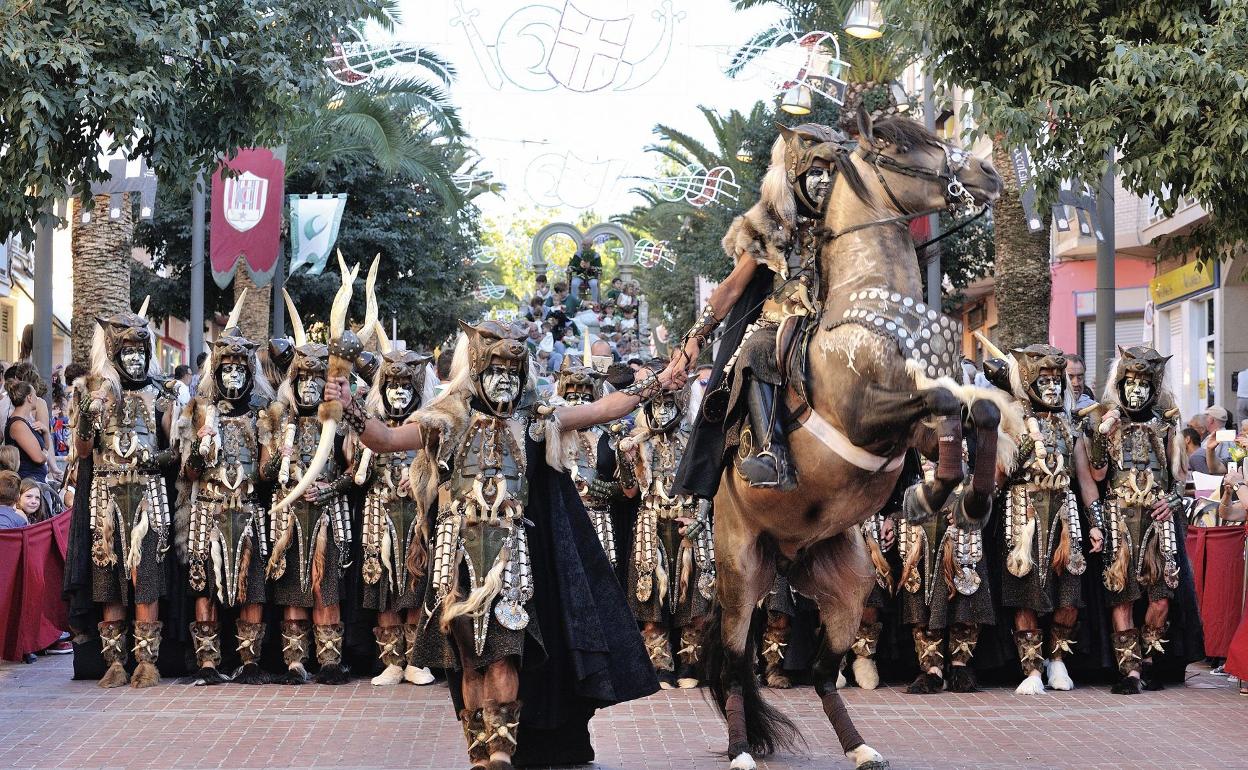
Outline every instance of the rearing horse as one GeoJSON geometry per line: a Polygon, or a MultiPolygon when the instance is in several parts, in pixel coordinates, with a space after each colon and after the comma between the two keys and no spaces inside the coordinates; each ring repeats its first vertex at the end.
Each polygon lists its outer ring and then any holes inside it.
{"type": "MultiPolygon", "coordinates": [[[[971,202],[987,206],[999,196],[1002,182],[991,164],[947,145],[913,121],[895,118],[875,124],[861,115],[859,144],[836,155],[837,176],[824,216],[819,260],[821,315],[810,340],[805,388],[809,408],[802,426],[790,434],[790,449],[800,482],[792,491],[750,487],[732,468],[725,469],[715,501],[715,537],[721,649],[708,649],[708,681],[728,728],[731,768],[745,770],[756,766],[750,752],[765,753],[794,742],[796,730],[788,719],[763,701],[753,669],[754,653],[749,631],[754,608],[770,588],[778,568],[786,574],[793,588],[816,602],[825,631],[825,646],[813,668],[816,690],[844,751],[859,769],[887,767],[887,762],[857,732],[834,685],[842,658],[860,621],[862,605],[874,576],[859,524],[884,505],[899,476],[904,453],[914,446],[937,461],[935,477],[906,491],[907,514],[933,515],[963,479],[961,427],[965,418],[974,426],[978,451],[962,502],[962,515],[981,522],[990,511],[997,451],[1013,451],[997,441],[1004,399],[943,377],[933,358],[955,363],[961,356],[957,327],[920,303],[920,274],[908,222],[916,216],[971,202]]],[[[801,406],[790,392],[790,411],[801,406]]]]}

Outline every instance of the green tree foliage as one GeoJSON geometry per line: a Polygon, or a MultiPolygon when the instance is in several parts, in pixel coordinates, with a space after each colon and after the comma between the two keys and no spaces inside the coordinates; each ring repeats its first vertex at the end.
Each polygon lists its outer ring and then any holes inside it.
{"type": "Polygon", "coordinates": [[[44,202],[68,189],[83,196],[91,182],[106,176],[96,165],[101,140],[134,156],[146,156],[162,179],[184,177],[190,168],[212,168],[218,156],[241,147],[278,145],[305,115],[310,102],[304,98],[326,79],[325,59],[339,31],[363,17],[385,17],[383,0],[156,0],[140,3],[99,0],[9,0],[0,4],[0,180],[0,233],[18,231],[31,236],[32,224],[44,202]]]}
{"type": "Polygon", "coordinates": [[[1248,6],[1240,0],[1144,0],[1132,3],[1065,2],[1040,4],[1009,0],[970,3],[954,0],[890,0],[884,10],[913,20],[913,26],[897,31],[916,39],[927,33],[934,53],[931,63],[938,78],[975,89],[974,118],[981,129],[1013,146],[1029,146],[1039,167],[1038,187],[1044,211],[1063,177],[1073,176],[1093,183],[1101,178],[1109,151],[1116,150],[1122,182],[1133,194],[1154,196],[1167,214],[1173,211],[1181,195],[1197,199],[1212,215],[1207,223],[1169,246],[1180,249],[1196,247],[1202,256],[1226,256],[1234,245],[1248,238],[1248,166],[1241,157],[1248,140],[1248,6]]]}

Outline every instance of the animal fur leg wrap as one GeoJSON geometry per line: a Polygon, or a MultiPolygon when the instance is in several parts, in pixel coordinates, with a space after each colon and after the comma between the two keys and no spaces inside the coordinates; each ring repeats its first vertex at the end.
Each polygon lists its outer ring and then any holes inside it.
{"type": "Polygon", "coordinates": [[[282,621],[281,631],[283,643],[283,659],[288,667],[302,663],[307,656],[308,648],[308,637],[309,621],[304,620],[282,621]]]}
{"type": "Polygon", "coordinates": [[[789,627],[783,628],[768,628],[762,639],[762,658],[770,665],[779,665],[783,661],[785,654],[785,649],[788,645],[789,633],[789,627]]]}
{"type": "Polygon", "coordinates": [[[416,624],[406,624],[402,626],[406,653],[406,664],[414,667],[417,655],[417,646],[418,630],[419,626],[416,624]]]}
{"type": "Polygon", "coordinates": [[[1049,645],[1049,657],[1053,660],[1060,660],[1066,655],[1073,653],[1075,626],[1068,626],[1054,622],[1050,628],[1049,645]]]}
{"type": "Polygon", "coordinates": [[[943,669],[944,657],[942,646],[942,634],[916,625],[912,632],[916,655],[921,672],[928,672],[931,668],[943,669]]]}
{"type": "Polygon", "coordinates": [[[481,709],[470,710],[465,708],[458,713],[468,748],[469,761],[476,763],[488,761],[490,752],[487,746],[489,735],[486,730],[481,709]]]}
{"type": "Polygon", "coordinates": [[[221,662],[220,640],[216,624],[212,622],[192,622],[190,626],[190,631],[195,650],[196,661],[199,667],[218,667],[221,662]]]}
{"type": "Polygon", "coordinates": [[[1165,623],[1161,626],[1145,625],[1140,631],[1140,644],[1142,649],[1141,656],[1148,659],[1154,654],[1165,654],[1164,645],[1170,641],[1164,638],[1170,624],[1165,623]]]}
{"type": "Polygon", "coordinates": [[[1139,634],[1136,629],[1126,629],[1128,630],[1112,633],[1111,640],[1120,674],[1126,676],[1133,672],[1139,670],[1141,657],[1140,650],[1140,641],[1139,634]]]}
{"type": "Polygon", "coordinates": [[[822,706],[835,732],[844,752],[852,751],[865,743],[853,723],[843,700],[838,691],[834,689],[821,695],[822,706]]]}
{"type": "Polygon", "coordinates": [[[669,643],[665,629],[655,629],[643,633],[643,639],[650,660],[656,671],[672,671],[674,666],[669,643]]]}
{"type": "Polygon", "coordinates": [[[1037,629],[1015,631],[1014,638],[1020,662],[1020,666],[1025,675],[1029,676],[1040,672],[1043,661],[1043,632],[1037,629]]]}
{"type": "Polygon", "coordinates": [[[861,622],[851,649],[858,658],[869,658],[874,656],[877,652],[882,626],[882,622],[869,623],[861,622]]]}
{"type": "Polygon", "coordinates": [[[482,714],[487,740],[487,747],[490,753],[503,753],[509,755],[514,753],[517,745],[519,717],[521,701],[513,701],[500,704],[488,699],[483,705],[482,714]]]}
{"type": "Polygon", "coordinates": [[[135,634],[134,655],[137,663],[145,663],[154,664],[159,656],[159,652],[163,625],[160,621],[147,622],[139,621],[135,623],[135,634]]]}
{"type": "Polygon", "coordinates": [[[237,648],[241,661],[244,665],[258,662],[260,655],[260,648],[265,632],[265,623],[251,623],[239,620],[236,625],[237,640],[238,644],[237,648]]]}
{"type": "Polygon", "coordinates": [[[955,623],[950,630],[950,661],[955,665],[968,665],[973,655],[977,644],[980,628],[978,624],[970,623],[955,623]]]}
{"type": "Polygon", "coordinates": [[[695,665],[700,661],[702,644],[702,632],[699,628],[688,626],[681,629],[681,635],[680,639],[681,647],[677,654],[682,662],[689,665],[695,665]]]}
{"type": "Polygon", "coordinates": [[[340,664],[342,648],[344,626],[340,623],[334,624],[318,624],[314,626],[316,649],[316,657],[318,662],[322,667],[340,664]]]}
{"type": "Polygon", "coordinates": [[[401,666],[405,663],[404,646],[404,636],[402,626],[382,626],[374,628],[374,635],[379,648],[379,658],[384,665],[391,666],[401,666]]]}
{"type": "Polygon", "coordinates": [[[106,621],[98,624],[98,628],[102,645],[102,655],[105,662],[110,665],[115,664],[125,664],[127,653],[125,645],[126,625],[124,621],[106,621]]]}

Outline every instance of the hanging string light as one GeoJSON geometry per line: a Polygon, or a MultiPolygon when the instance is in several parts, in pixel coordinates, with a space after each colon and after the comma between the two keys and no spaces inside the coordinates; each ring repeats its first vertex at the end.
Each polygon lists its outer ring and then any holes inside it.
{"type": "Polygon", "coordinates": [[[812,110],[812,96],[810,87],[804,84],[798,84],[786,91],[780,106],[781,110],[795,116],[803,116],[809,114],[812,110]]]}
{"type": "Polygon", "coordinates": [[[847,34],[862,39],[875,39],[883,36],[883,19],[877,0],[857,0],[851,8],[843,28],[847,34]]]}

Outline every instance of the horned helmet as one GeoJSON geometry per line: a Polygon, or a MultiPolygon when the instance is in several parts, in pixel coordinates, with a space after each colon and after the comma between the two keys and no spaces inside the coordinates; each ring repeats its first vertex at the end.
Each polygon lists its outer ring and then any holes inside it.
{"type": "Polygon", "coordinates": [[[369,410],[392,421],[401,421],[422,406],[428,395],[426,385],[427,367],[433,356],[421,354],[415,351],[395,349],[379,323],[375,329],[381,354],[368,354],[374,362],[371,375],[366,371],[368,365],[363,354],[356,362],[357,369],[372,385],[368,398],[369,410]]]}
{"type": "Polygon", "coordinates": [[[777,124],[780,135],[778,142],[783,142],[783,161],[786,180],[798,204],[799,213],[807,217],[813,217],[820,212],[830,193],[835,174],[834,162],[840,145],[848,141],[843,133],[827,126],[813,123],[805,123],[791,128],[777,124]],[[827,161],[828,167],[814,165],[818,160],[827,161]]]}
{"type": "Polygon", "coordinates": [[[238,323],[247,294],[245,289],[240,294],[222,332],[212,344],[209,354],[201,370],[201,382],[212,383],[201,388],[209,398],[235,402],[248,400],[261,381],[265,384],[259,389],[262,395],[270,396],[267,380],[260,366],[257,353],[259,345],[243,335],[238,323]]]}
{"type": "Polygon", "coordinates": [[[519,406],[527,386],[530,366],[528,349],[526,344],[527,328],[519,324],[507,324],[492,320],[487,320],[475,326],[460,320],[460,324],[467,337],[470,374],[477,397],[495,416],[508,416],[519,406]]]}
{"type": "Polygon", "coordinates": [[[294,341],[289,350],[290,362],[286,369],[284,382],[290,388],[295,407],[305,414],[313,410],[321,403],[328,374],[329,348],[325,344],[308,342],[302,320],[289,294],[283,288],[283,293],[292,326],[294,341]]]}
{"type": "Polygon", "coordinates": [[[1145,346],[1134,346],[1124,349],[1119,346],[1119,356],[1112,368],[1113,376],[1109,385],[1112,397],[1125,408],[1128,413],[1139,414],[1150,411],[1158,401],[1163,391],[1166,364],[1172,356],[1162,356],[1155,349],[1145,346]]]}
{"type": "Polygon", "coordinates": [[[97,334],[102,336],[104,351],[108,360],[116,370],[123,384],[129,386],[141,384],[147,381],[150,367],[155,358],[155,339],[146,315],[149,300],[145,299],[138,313],[125,311],[108,316],[96,316],[97,334]]]}
{"type": "Polygon", "coordinates": [[[556,395],[570,405],[575,405],[594,402],[600,394],[600,383],[605,376],[589,366],[579,365],[574,362],[571,356],[565,356],[558,377],[556,387],[556,395]]]}
{"type": "MultiPolygon", "coordinates": [[[[662,391],[644,404],[643,413],[647,426],[652,432],[668,433],[680,426],[687,408],[689,391],[687,387],[676,391],[662,391]]],[[[654,359],[646,363],[646,368],[652,371],[662,371],[669,363],[663,359],[654,359]]]]}
{"type": "Polygon", "coordinates": [[[1063,351],[1048,344],[1036,343],[1023,348],[1012,349],[1011,355],[1018,369],[1020,387],[1023,392],[1015,395],[1027,397],[1035,409],[1046,411],[1059,411],[1065,408],[1069,391],[1066,373],[1067,360],[1063,351]]]}

